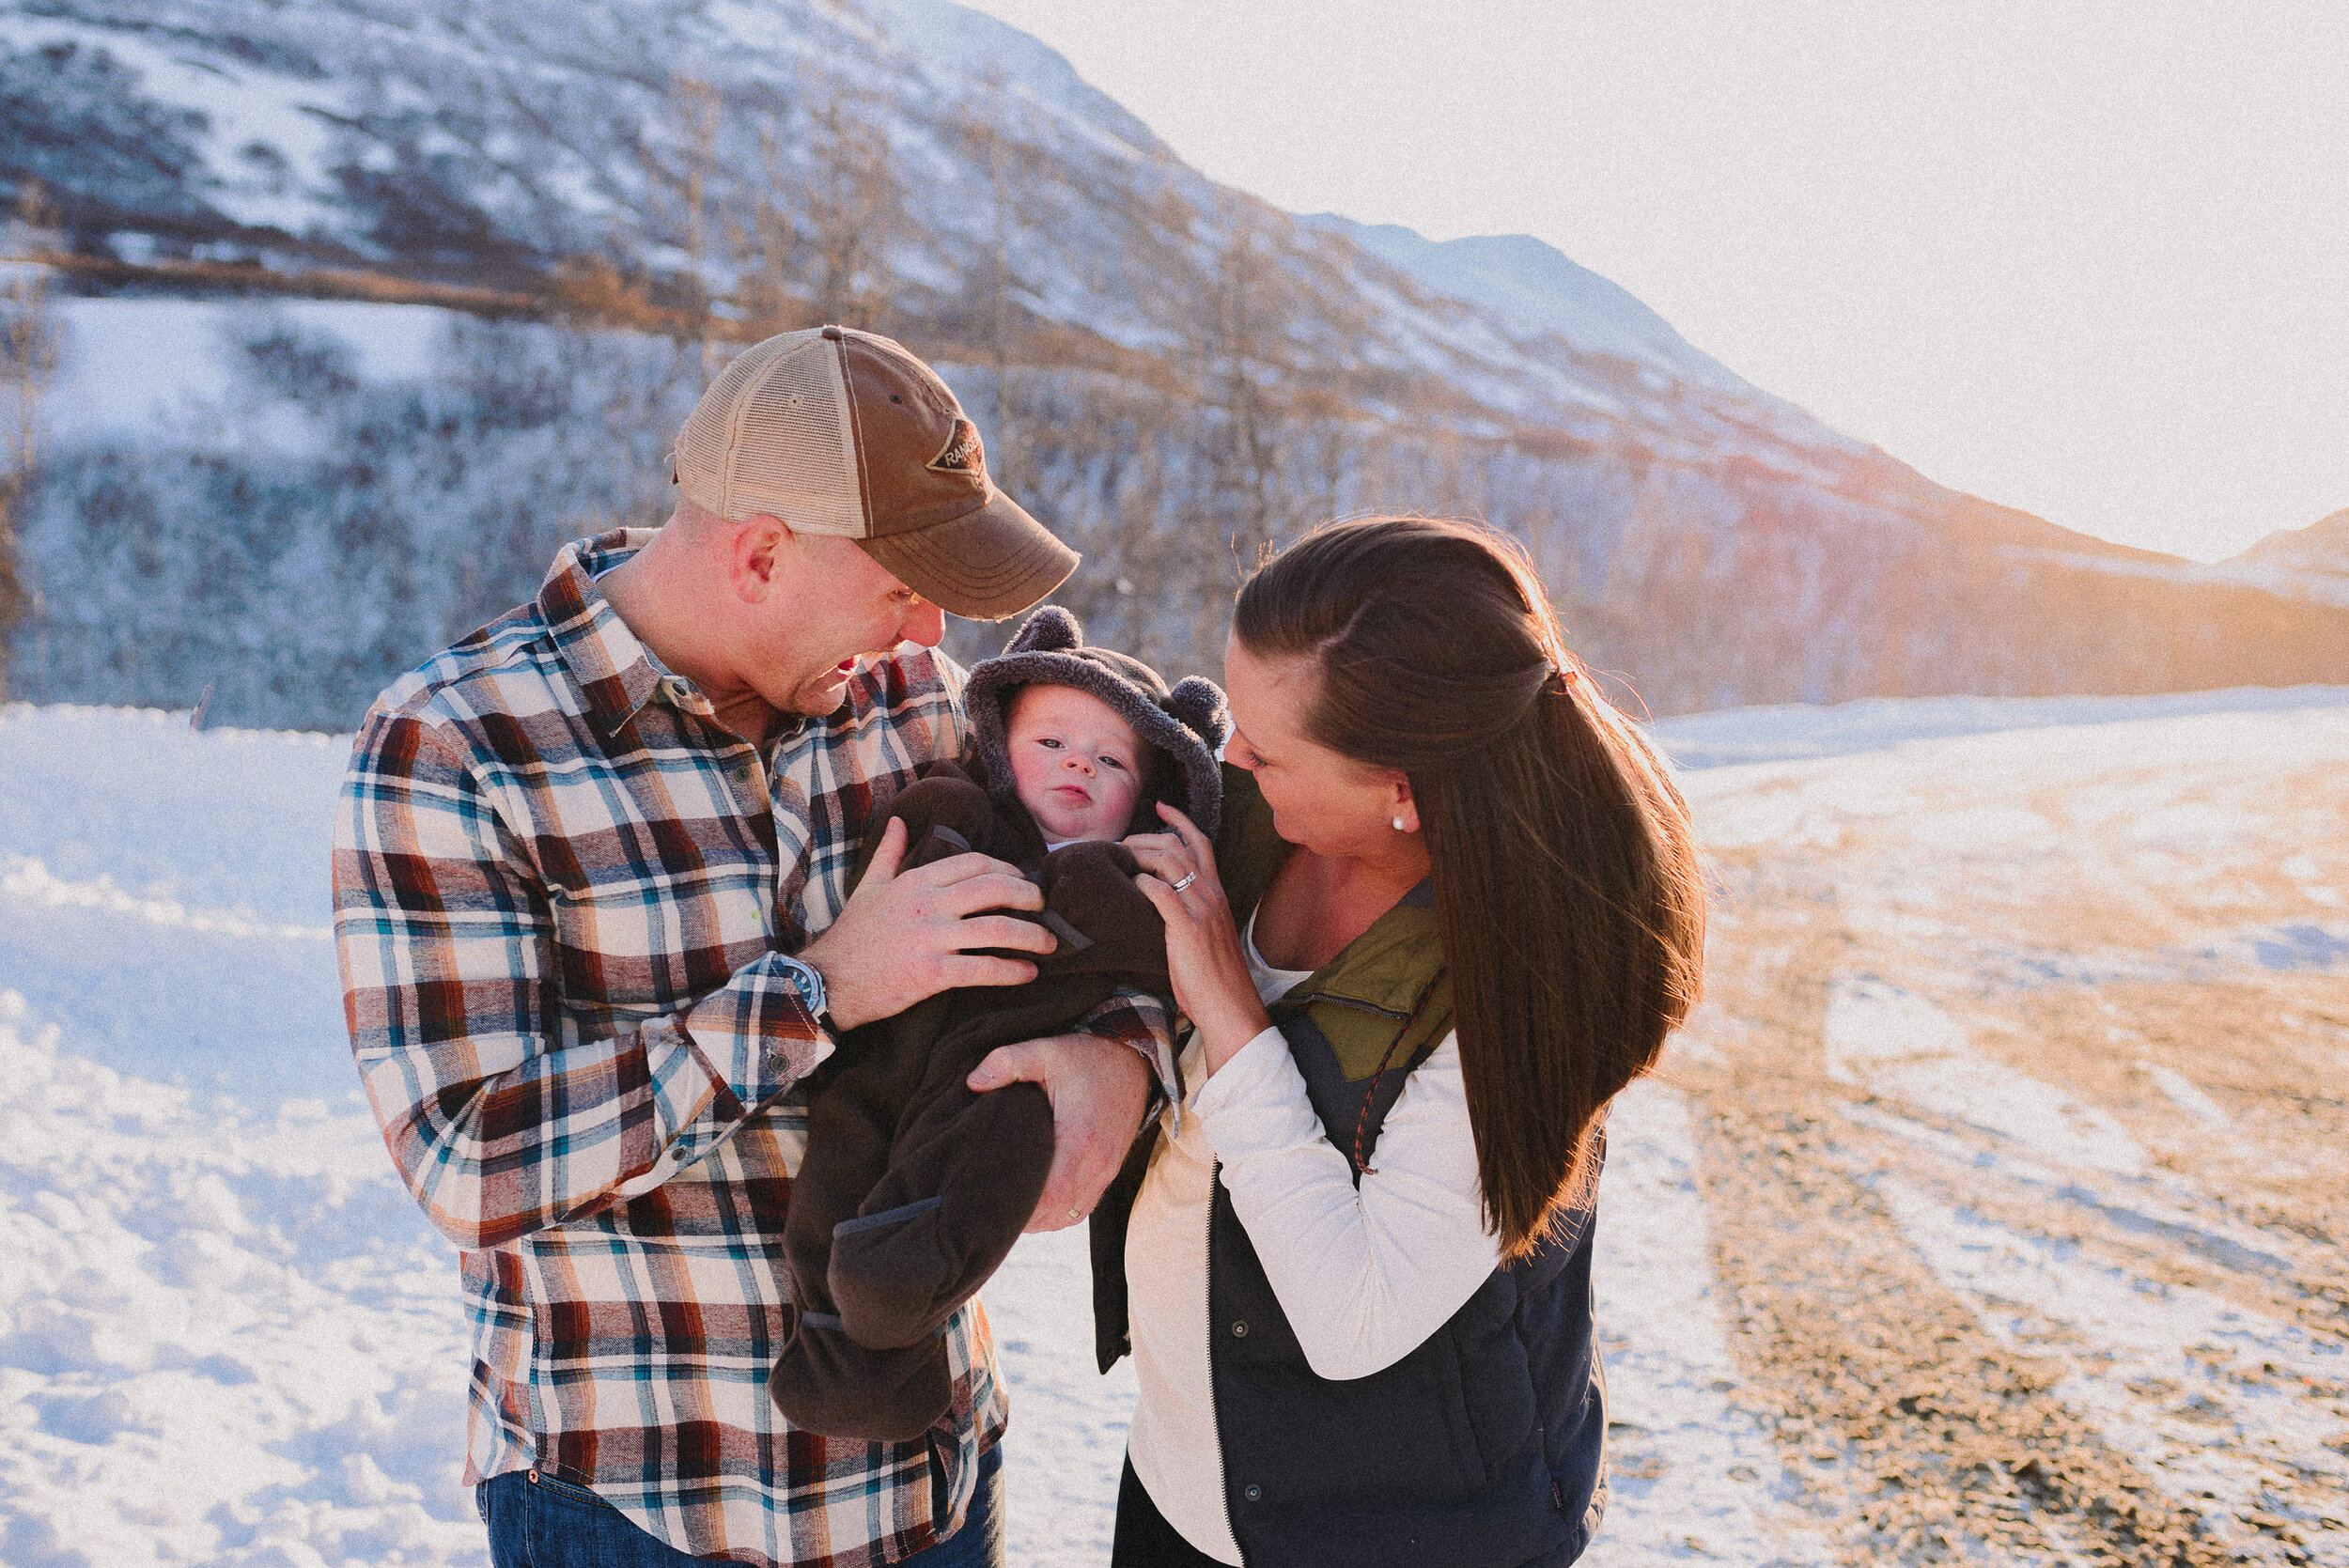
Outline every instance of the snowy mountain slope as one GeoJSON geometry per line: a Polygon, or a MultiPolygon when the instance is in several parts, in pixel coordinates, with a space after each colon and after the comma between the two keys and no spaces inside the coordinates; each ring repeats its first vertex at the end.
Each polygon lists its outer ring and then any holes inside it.
{"type": "MultiPolygon", "coordinates": [[[[39,179],[84,250],[135,259],[163,252],[291,266],[304,258],[363,263],[459,282],[528,290],[569,258],[597,254],[727,292],[761,263],[757,237],[725,232],[765,196],[802,231],[819,220],[791,188],[827,156],[822,113],[841,101],[879,123],[890,164],[886,243],[903,303],[936,313],[997,280],[981,262],[1003,241],[1019,304],[1043,318],[1123,346],[1168,349],[1198,326],[1184,318],[1239,229],[1256,229],[1271,263],[1252,285],[1274,296],[1268,355],[1327,375],[1363,365],[1438,380],[1493,420],[1619,442],[1630,434],[1658,457],[1746,452],[1768,465],[1832,479],[1867,451],[1726,373],[1618,287],[1524,236],[1432,244],[1405,230],[1289,218],[1214,187],[1040,42],[949,0],[649,0],[549,8],[512,3],[215,0],[8,0],[0,9],[8,90],[0,95],[0,187],[39,179]],[[1007,178],[974,151],[973,126],[1009,144],[1017,165],[1007,178]],[[690,163],[707,185],[693,212],[681,185],[690,163]]],[[[2046,542],[2101,548],[2040,524],[2046,542]]]]}
{"type": "MultiPolygon", "coordinates": [[[[1385,509],[1482,516],[1525,538],[1588,655],[1626,675],[1656,711],[1952,692],[2139,691],[2349,679],[2349,607],[2102,542],[1947,489],[1726,372],[1619,288],[1523,237],[1448,241],[1280,213],[1206,180],[1039,42],[947,0],[0,0],[0,198],[39,183],[52,204],[59,280],[81,290],[281,291],[437,299],[562,323],[568,345],[529,354],[534,375],[576,379],[479,408],[479,355],[433,351],[423,394],[350,345],[345,390],[277,380],[274,404],[247,396],[241,345],[213,338],[188,416],[142,432],[81,421],[79,394],[55,400],[43,488],[23,533],[52,617],[19,634],[19,690],[47,699],[185,705],[218,682],[229,721],[339,726],[397,670],[523,595],[557,540],[657,503],[661,428],[738,334],[839,316],[893,329],[947,365],[1015,489],[1093,560],[1070,589],[1089,621],[1180,666],[1213,660],[1235,561],[1326,516],[1385,509]],[[336,617],[348,644],[286,644],[257,588],[197,617],[219,575],[163,535],[247,534],[247,494],[279,508],[288,560],[326,559],[380,600],[336,617]],[[431,539],[452,516],[493,521],[495,569],[468,573],[431,539]],[[647,332],[694,350],[650,395],[600,398],[605,384],[640,381],[647,332]],[[317,436],[328,430],[385,463],[327,463],[317,436]],[[118,583],[126,536],[160,569],[118,583]],[[465,427],[466,449],[420,411],[419,397],[465,427]],[[617,405],[656,422],[613,440],[617,405]]],[[[85,326],[68,303],[71,385],[159,386],[195,354],[184,340],[157,354],[85,326]]],[[[272,555],[251,569],[281,602],[306,594],[272,555]]]]}
{"type": "Polygon", "coordinates": [[[71,301],[61,309],[69,349],[44,400],[51,424],[85,442],[177,436],[189,441],[207,429],[215,442],[229,431],[268,451],[300,450],[312,435],[296,406],[255,409],[239,372],[238,330],[246,320],[267,318],[298,335],[344,347],[350,375],[380,382],[417,382],[435,372],[437,341],[449,318],[435,308],[340,301],[283,301],[266,306],[156,297],[107,297],[71,301]]]}
{"type": "MultiPolygon", "coordinates": [[[[694,343],[481,320],[423,305],[97,298],[61,301],[66,365],[50,399],[54,436],[23,543],[44,609],[15,639],[14,691],[33,699],[193,706],[210,689],[216,722],[347,726],[397,671],[532,593],[556,543],[623,520],[656,521],[667,489],[660,458],[701,381],[694,343]]],[[[1382,444],[1300,446],[1269,488],[1299,518],[1400,506],[1491,518],[1523,536],[1560,599],[1574,645],[1658,711],[1900,693],[2168,690],[2349,678],[2349,630],[2340,613],[2248,590],[2069,564],[2019,571],[1994,513],[1967,542],[1839,493],[1798,493],[1791,481],[1586,454],[1547,455],[1408,432],[1382,444]],[[1335,457],[1338,488],[1329,490],[1315,453],[1335,457]]],[[[1177,671],[1209,670],[1220,655],[1234,551],[1205,546],[1241,526],[1200,446],[1214,431],[1154,422],[1149,394],[948,363],[947,375],[988,424],[995,464],[1019,496],[1084,551],[1088,564],[1061,594],[1100,636],[1177,671]]],[[[982,630],[957,645],[962,657],[993,649],[982,630]]]]}
{"type": "MultiPolygon", "coordinates": [[[[1935,704],[1873,713],[1897,747],[1684,773],[1719,887],[1709,999],[1663,1067],[1615,1105],[1600,1215],[1600,1330],[1610,1371],[1612,1499],[1593,1568],[1950,1561],[2349,1564],[2339,1498],[2349,1481],[2349,1261],[2326,1219],[2349,1203],[2339,1076],[2349,1069],[2349,837],[2336,806],[2349,751],[2349,705],[2176,712],[2127,699],[2072,706],[2073,727],[1968,734],[1983,717],[1935,704]]],[[[464,1349],[450,1255],[398,1188],[350,1071],[325,943],[324,831],[345,743],[337,737],[206,731],[156,713],[0,707],[0,1560],[11,1565],[481,1563],[481,1534],[458,1483],[464,1349]],[[199,967],[155,937],[176,929],[218,942],[199,967]]],[[[1092,1374],[1082,1238],[1029,1237],[987,1294],[1014,1391],[1007,1476],[1012,1561],[1065,1568],[1102,1561],[1132,1385],[1092,1374]]],[[[1850,716],[1781,711],[1740,721],[1748,746],[1815,747],[1850,716]]]]}
{"type": "Polygon", "coordinates": [[[2134,557],[2086,554],[2016,541],[2003,546],[2001,552],[2014,559],[2111,576],[2129,577],[2164,584],[2253,590],[2278,599],[2325,607],[2349,608],[2349,511],[2343,509],[2302,529],[2276,531],[2236,555],[2217,563],[2205,564],[2141,552],[2134,557]]]}
{"type": "MultiPolygon", "coordinates": [[[[278,8],[254,0],[192,0],[164,8],[86,0],[25,0],[0,12],[0,38],[10,49],[8,183],[38,178],[80,237],[120,252],[164,248],[274,262],[284,256],[370,263],[467,282],[527,289],[568,257],[600,253],[702,272],[722,292],[736,285],[755,242],[721,234],[718,214],[735,189],[812,161],[810,115],[844,98],[882,122],[902,213],[890,260],[911,298],[952,301],[967,287],[995,202],[980,200],[958,132],[967,115],[994,125],[1057,179],[1035,183],[1019,232],[1021,303],[1120,345],[1167,345],[1173,330],[1141,270],[1189,262],[1215,237],[1217,194],[1129,115],[1081,83],[1055,54],[998,22],[939,0],[819,6],[773,0],[667,0],[638,6],[318,5],[278,8]],[[693,153],[695,85],[723,95],[707,154],[709,231],[696,240],[663,172],[693,153]],[[120,147],[121,159],[91,160],[92,146],[120,147]]],[[[1560,399],[1560,373],[1533,362],[1479,365],[1405,307],[1377,322],[1380,359],[1478,378],[1491,399],[1533,410],[1560,399]]]]}

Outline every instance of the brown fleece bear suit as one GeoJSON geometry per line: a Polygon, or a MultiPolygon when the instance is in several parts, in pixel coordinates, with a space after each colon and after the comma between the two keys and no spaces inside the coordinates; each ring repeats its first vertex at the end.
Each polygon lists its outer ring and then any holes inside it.
{"type": "MultiPolygon", "coordinates": [[[[1171,789],[1145,791],[1134,822],[1156,829],[1154,800],[1170,797],[1198,816],[1204,777],[1209,823],[1221,796],[1210,748],[1224,733],[1221,696],[1207,682],[1183,681],[1173,699],[1146,666],[1106,650],[1083,649],[1072,616],[1046,606],[1000,659],[974,666],[967,697],[992,787],[985,790],[955,764],[936,763],[897,797],[887,815],[907,824],[907,869],[972,850],[1025,869],[1045,893],[1041,914],[1019,914],[1054,931],[1056,951],[1033,959],[1038,975],[1024,986],[954,989],[848,1033],[810,1098],[807,1152],[792,1183],[784,1242],[794,1318],[770,1378],[770,1397],[794,1426],[828,1436],[895,1442],[915,1438],[947,1410],[952,1393],[941,1328],[1000,1265],[1034,1212],[1053,1150],[1051,1107],[1040,1086],[1025,1081],[980,1094],[964,1079],[994,1048],[1064,1032],[1121,987],[1169,994],[1162,920],[1132,881],[1138,865],[1122,845],[1081,840],[1049,852],[1032,816],[1010,791],[1000,706],[1008,688],[1039,680],[1108,694],[1133,722],[1137,699],[1151,704],[1137,732],[1163,753],[1178,748],[1171,789]]],[[[858,878],[878,845],[887,818],[869,831],[858,878]]]]}

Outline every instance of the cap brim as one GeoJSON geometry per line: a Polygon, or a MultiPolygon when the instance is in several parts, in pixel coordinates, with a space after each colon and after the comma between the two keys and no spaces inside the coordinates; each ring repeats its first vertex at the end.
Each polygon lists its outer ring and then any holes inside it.
{"type": "Polygon", "coordinates": [[[1019,613],[1041,601],[1071,575],[1081,558],[998,490],[981,508],[952,520],[915,532],[857,540],[865,551],[912,589],[956,616],[994,621],[1019,613]]]}

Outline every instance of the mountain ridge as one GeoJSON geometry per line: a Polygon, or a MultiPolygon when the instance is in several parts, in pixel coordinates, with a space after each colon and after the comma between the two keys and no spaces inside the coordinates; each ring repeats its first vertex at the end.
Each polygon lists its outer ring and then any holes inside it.
{"type": "Polygon", "coordinates": [[[1527,333],[1554,332],[1586,351],[1640,359],[1738,391],[1760,396],[1760,390],[1688,343],[1660,317],[1620,286],[1582,267],[1547,242],[1527,234],[1476,235],[1438,241],[1399,224],[1363,224],[1329,211],[1307,216],[1305,222],[1331,226],[1369,252],[1414,275],[1430,287],[1482,304],[1527,333]]]}
{"type": "MultiPolygon", "coordinates": [[[[743,339],[822,318],[872,324],[915,342],[987,415],[991,453],[1109,576],[1157,589],[1124,597],[1087,574],[1070,591],[1113,633],[1203,665],[1214,657],[1236,563],[1323,517],[1384,508],[1482,516],[1521,537],[1596,659],[1631,673],[1658,710],[1870,695],[2131,691],[2349,678],[2349,618],[2266,579],[2222,579],[1948,489],[1726,370],[1621,288],[1525,236],[1433,241],[1394,227],[1287,214],[1208,180],[1041,42],[949,0],[646,0],[546,9],[478,0],[0,0],[0,194],[48,190],[55,264],[90,289],[385,288],[547,324],[641,370],[630,335],[669,338],[702,372],[743,339]]],[[[67,430],[28,536],[54,590],[83,567],[61,542],[89,525],[101,447],[67,430]]],[[[437,558],[434,481],[370,474],[366,515],[389,509],[426,564],[437,558]]],[[[40,644],[82,681],[125,697],[102,628],[54,623],[40,644]]],[[[658,505],[658,491],[617,471],[576,492],[590,509],[658,505]]],[[[160,449],[124,455],[157,496],[177,492],[160,449]]],[[[370,442],[442,440],[414,434],[350,403],[370,442]]],[[[566,438],[592,462],[628,447],[566,438]]],[[[458,595],[435,618],[495,610],[458,595]]],[[[557,399],[573,422],[592,417],[584,395],[557,399]]],[[[664,382],[643,416],[673,420],[664,382]]],[[[518,574],[467,594],[527,592],[518,574]]],[[[446,458],[497,471],[486,448],[446,458]]]]}
{"type": "Polygon", "coordinates": [[[2349,509],[2343,507],[2302,528],[2270,533],[2241,552],[2208,568],[2216,577],[2261,585],[2272,592],[2319,602],[2349,607],[2349,509]]]}

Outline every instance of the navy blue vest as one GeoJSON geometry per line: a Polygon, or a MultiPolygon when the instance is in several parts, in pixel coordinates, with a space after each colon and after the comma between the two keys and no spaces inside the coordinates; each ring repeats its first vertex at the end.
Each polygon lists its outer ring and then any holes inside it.
{"type": "MultiPolygon", "coordinates": [[[[1220,1177],[1213,1192],[1208,1244],[1210,1363],[1229,1517],[1246,1560],[1258,1568],[1564,1568],[1587,1546],[1605,1504],[1605,1388],[1595,1347],[1591,1276],[1595,1196],[1576,1207],[1532,1258],[1498,1268],[1445,1325],[1396,1363],[1361,1379],[1331,1381],[1313,1374],[1220,1177]]],[[[1425,1033],[1424,1019],[1348,992],[1344,954],[1270,1010],[1300,1067],[1328,1137],[1361,1168],[1370,1164],[1380,1123],[1435,1039],[1411,1039],[1409,1059],[1350,1079],[1318,1018],[1359,1034],[1367,1014],[1384,1013],[1394,1044],[1425,1033]]],[[[1092,1232],[1097,1357],[1104,1371],[1129,1348],[1124,1256],[1128,1220],[1158,1134],[1153,1126],[1095,1211],[1092,1232]]],[[[1424,886],[1392,915],[1425,921],[1424,886]]],[[[1236,812],[1254,794],[1243,787],[1226,808],[1227,851],[1236,812]]],[[[1418,993],[1424,1000],[1441,970],[1437,949],[1418,993]]],[[[1359,1040],[1345,1054],[1362,1063],[1359,1040]]]]}

